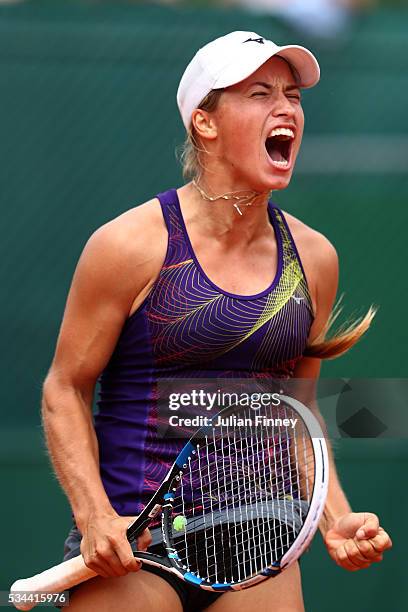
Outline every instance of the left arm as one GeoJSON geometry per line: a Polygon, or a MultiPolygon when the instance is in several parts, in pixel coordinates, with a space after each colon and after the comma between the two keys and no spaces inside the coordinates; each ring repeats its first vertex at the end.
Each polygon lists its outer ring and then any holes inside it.
{"type": "MultiPolygon", "coordinates": [[[[327,499],[322,519],[319,526],[326,546],[331,557],[339,565],[351,571],[369,567],[371,563],[381,561],[383,551],[391,547],[391,541],[388,535],[379,525],[378,517],[371,513],[354,513],[341,487],[335,466],[333,453],[326,435],[329,457],[329,486],[327,499]]],[[[309,342],[317,337],[326,324],[333,306],[338,287],[338,258],[335,250],[328,240],[321,236],[319,247],[319,258],[315,270],[315,282],[314,286],[316,315],[310,331],[309,342]]],[[[296,378],[312,379],[315,384],[304,386],[307,388],[299,398],[310,408],[318,419],[325,433],[325,426],[317,405],[315,389],[320,373],[321,359],[305,357],[298,362],[294,374],[296,378]]]]}

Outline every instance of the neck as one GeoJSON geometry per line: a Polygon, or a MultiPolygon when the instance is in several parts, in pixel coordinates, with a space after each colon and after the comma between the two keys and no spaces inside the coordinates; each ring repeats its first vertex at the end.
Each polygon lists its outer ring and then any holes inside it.
{"type": "Polygon", "coordinates": [[[225,185],[217,191],[216,185],[211,185],[199,179],[186,185],[179,190],[180,198],[187,214],[193,222],[196,221],[200,226],[201,230],[227,243],[249,243],[257,236],[268,230],[269,226],[268,219],[268,200],[270,196],[270,192],[259,193],[248,189],[228,189],[229,185],[225,185]]]}
{"type": "Polygon", "coordinates": [[[209,177],[205,175],[193,179],[192,183],[199,193],[202,199],[213,202],[220,201],[229,201],[239,214],[243,214],[242,209],[248,206],[265,206],[269,199],[271,192],[267,191],[260,192],[249,187],[240,181],[229,180],[224,174],[218,176],[214,174],[214,176],[209,177]]]}
{"type": "Polygon", "coordinates": [[[233,206],[239,215],[243,216],[244,210],[255,203],[255,205],[262,200],[265,194],[251,190],[237,190],[219,193],[213,192],[209,192],[197,179],[193,179],[192,184],[198,192],[203,200],[210,202],[224,201],[231,202],[233,206]]]}

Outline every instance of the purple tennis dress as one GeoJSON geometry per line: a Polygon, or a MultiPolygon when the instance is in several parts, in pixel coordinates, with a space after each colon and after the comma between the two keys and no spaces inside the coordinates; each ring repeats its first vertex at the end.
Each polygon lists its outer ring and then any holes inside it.
{"type": "Polygon", "coordinates": [[[172,189],[158,196],[168,231],[168,247],[164,263],[152,290],[139,308],[127,319],[110,360],[100,377],[100,392],[95,427],[99,443],[101,478],[112,505],[119,515],[137,515],[161,483],[183,444],[180,440],[163,439],[157,435],[156,385],[160,379],[176,377],[192,378],[251,377],[291,378],[296,363],[302,356],[313,319],[312,304],[304,272],[297,250],[283,214],[274,204],[269,203],[269,218],[274,230],[278,248],[278,263],[276,275],[271,285],[260,293],[250,296],[240,296],[221,290],[206,276],[194,254],[184,222],[176,190],[172,189]]]}

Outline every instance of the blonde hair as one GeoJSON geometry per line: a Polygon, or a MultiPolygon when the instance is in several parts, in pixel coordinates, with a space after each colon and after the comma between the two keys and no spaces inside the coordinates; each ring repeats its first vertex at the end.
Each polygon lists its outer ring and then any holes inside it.
{"type": "Polygon", "coordinates": [[[357,318],[353,322],[347,321],[340,326],[333,335],[329,335],[330,330],[344,308],[340,305],[343,295],[335,305],[324,327],[320,333],[306,348],[303,353],[304,356],[312,357],[322,359],[333,359],[345,353],[356,344],[367,331],[378,309],[377,307],[371,306],[366,314],[357,318]]]}
{"type": "MultiPolygon", "coordinates": [[[[182,165],[183,176],[186,180],[199,179],[203,170],[205,169],[202,159],[202,153],[208,153],[201,143],[198,140],[194,126],[190,125],[184,142],[181,148],[181,152],[179,158],[182,165]]],[[[198,107],[204,111],[211,112],[215,110],[219,102],[223,89],[217,89],[210,92],[201,102],[198,107]]]]}
{"type": "MultiPolygon", "coordinates": [[[[368,329],[377,311],[377,307],[371,306],[366,314],[352,321],[347,321],[342,325],[330,336],[330,330],[344,308],[340,305],[343,295],[335,305],[321,333],[306,348],[303,353],[304,356],[322,359],[333,359],[347,352],[358,342],[368,329]]],[[[182,166],[183,176],[186,180],[199,179],[205,167],[202,158],[202,153],[209,154],[199,140],[192,124],[188,130],[179,157],[182,166]]],[[[213,90],[203,99],[198,108],[210,112],[216,109],[224,89],[213,90]]]]}

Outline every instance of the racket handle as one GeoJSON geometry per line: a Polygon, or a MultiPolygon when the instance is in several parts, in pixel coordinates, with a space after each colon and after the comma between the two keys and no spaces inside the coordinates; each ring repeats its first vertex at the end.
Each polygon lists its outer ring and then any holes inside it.
{"type": "MultiPolygon", "coordinates": [[[[40,573],[26,579],[20,579],[14,582],[10,589],[10,593],[22,592],[41,593],[59,593],[72,587],[97,575],[97,574],[86,566],[84,561],[82,555],[73,558],[40,573]]],[[[14,605],[18,610],[29,610],[36,606],[36,602],[15,602],[14,605]]]]}

